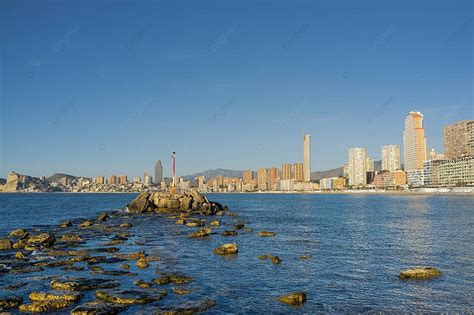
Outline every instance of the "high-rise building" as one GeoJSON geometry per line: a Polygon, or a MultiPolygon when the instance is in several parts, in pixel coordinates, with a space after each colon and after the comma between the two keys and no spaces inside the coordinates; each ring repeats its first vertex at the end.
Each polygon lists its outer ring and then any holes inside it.
{"type": "Polygon", "coordinates": [[[108,184],[111,185],[116,185],[117,183],[117,176],[115,175],[111,175],[108,180],[108,184]]]}
{"type": "Polygon", "coordinates": [[[244,171],[243,172],[243,183],[246,184],[250,184],[252,182],[253,176],[253,172],[250,170],[246,170],[244,171]]]}
{"type": "Polygon", "coordinates": [[[303,169],[304,168],[303,163],[294,163],[293,166],[293,179],[295,179],[298,183],[298,181],[302,181],[304,180],[303,169]]]}
{"type": "Polygon", "coordinates": [[[374,159],[367,157],[366,160],[366,172],[375,172],[375,163],[374,159]]]}
{"type": "Polygon", "coordinates": [[[163,178],[163,167],[160,159],[156,162],[155,169],[155,184],[160,184],[162,182],[163,178]]]}
{"type": "Polygon", "coordinates": [[[127,185],[128,181],[127,176],[125,175],[120,175],[119,178],[119,184],[122,185],[127,185]]]}
{"type": "Polygon", "coordinates": [[[457,158],[470,155],[474,155],[474,120],[463,120],[455,123],[444,127],[444,155],[446,159],[450,159],[457,158]]]}
{"type": "Polygon", "coordinates": [[[311,136],[309,135],[304,135],[304,149],[303,170],[303,179],[306,183],[310,181],[311,169],[311,136]]]}
{"type": "Polygon", "coordinates": [[[281,175],[281,179],[283,180],[287,180],[292,179],[291,164],[287,163],[282,165],[281,175]]]}
{"type": "Polygon", "coordinates": [[[274,186],[278,183],[279,179],[279,170],[277,167],[273,167],[269,169],[268,174],[269,179],[268,177],[269,188],[274,189],[274,186]]]}
{"type": "Polygon", "coordinates": [[[348,150],[348,170],[349,184],[350,186],[361,185],[367,185],[367,172],[366,168],[367,164],[366,157],[366,148],[352,148],[348,150]]]}
{"type": "Polygon", "coordinates": [[[423,115],[419,112],[410,112],[405,121],[405,128],[403,133],[404,153],[404,162],[405,170],[409,171],[416,170],[423,170],[423,164],[426,160],[427,156],[427,147],[426,142],[425,131],[423,125],[423,115]]]}
{"type": "Polygon", "coordinates": [[[259,186],[267,183],[267,169],[265,168],[259,168],[257,174],[257,181],[259,186]]]}
{"type": "Polygon", "coordinates": [[[382,170],[387,170],[391,172],[401,169],[400,156],[400,146],[398,145],[385,145],[387,146],[382,146],[381,150],[382,166],[382,170]]]}
{"type": "Polygon", "coordinates": [[[104,184],[105,182],[105,178],[102,176],[97,176],[95,179],[95,183],[98,184],[104,184]]]}

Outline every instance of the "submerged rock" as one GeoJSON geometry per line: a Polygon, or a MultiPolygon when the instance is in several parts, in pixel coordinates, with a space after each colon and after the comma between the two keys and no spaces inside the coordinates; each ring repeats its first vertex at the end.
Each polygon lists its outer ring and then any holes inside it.
{"type": "Polygon", "coordinates": [[[268,231],[261,231],[257,233],[259,236],[264,237],[272,237],[276,235],[276,233],[268,231]]]}
{"type": "Polygon", "coordinates": [[[169,284],[171,281],[170,276],[165,275],[163,276],[162,276],[158,278],[152,280],[155,284],[162,285],[169,284]]]}
{"type": "Polygon", "coordinates": [[[61,236],[60,236],[57,241],[59,243],[80,243],[84,242],[84,239],[79,236],[80,235],[74,234],[65,234],[61,236]]]}
{"type": "Polygon", "coordinates": [[[402,279],[430,279],[436,277],[442,276],[442,272],[440,270],[433,267],[414,267],[416,268],[411,268],[403,271],[399,274],[399,278],[402,279]]]}
{"type": "Polygon", "coordinates": [[[234,230],[226,230],[222,232],[221,235],[224,236],[236,236],[237,234],[238,233],[234,230]]]}
{"type": "Polygon", "coordinates": [[[151,288],[153,285],[153,283],[144,281],[142,280],[137,280],[139,281],[135,281],[134,284],[135,285],[141,288],[151,288]]]}
{"type": "Polygon", "coordinates": [[[72,291],[83,291],[97,289],[113,288],[121,285],[114,281],[109,279],[93,278],[71,278],[73,277],[65,279],[58,279],[52,280],[50,284],[51,288],[55,290],[72,291]]]}
{"type": "Polygon", "coordinates": [[[239,224],[235,224],[234,223],[233,228],[239,230],[237,229],[241,229],[244,228],[244,224],[242,223],[237,223],[239,224]]]}
{"type": "Polygon", "coordinates": [[[104,221],[108,219],[109,217],[108,213],[106,212],[101,214],[97,217],[97,221],[104,221]]]}
{"type": "Polygon", "coordinates": [[[210,235],[211,233],[211,228],[209,227],[205,227],[201,229],[200,229],[197,231],[189,234],[188,237],[189,238],[195,238],[206,237],[210,235]]]}
{"type": "Polygon", "coordinates": [[[220,226],[221,222],[220,220],[214,220],[209,223],[211,226],[220,226]]]}
{"type": "Polygon", "coordinates": [[[265,255],[261,255],[256,257],[262,260],[269,259],[274,264],[279,264],[281,263],[281,259],[277,256],[275,255],[271,255],[267,254],[265,255]]]}
{"type": "Polygon", "coordinates": [[[90,220],[86,220],[84,221],[78,225],[78,226],[82,228],[87,227],[91,227],[93,225],[93,221],[90,220]]]}
{"type": "Polygon", "coordinates": [[[186,295],[191,293],[192,291],[188,289],[173,287],[172,289],[174,294],[179,295],[186,295]]]}
{"type": "Polygon", "coordinates": [[[133,290],[100,290],[95,293],[96,298],[108,302],[122,304],[144,304],[149,303],[160,300],[167,295],[166,289],[152,294],[143,291],[133,290]]]}
{"type": "Polygon", "coordinates": [[[99,302],[98,301],[94,301],[79,306],[75,308],[71,311],[71,315],[108,315],[117,314],[124,311],[128,309],[128,306],[116,304],[99,302]]]}
{"type": "Polygon", "coordinates": [[[131,276],[131,277],[139,275],[137,273],[120,270],[98,270],[96,271],[91,271],[91,274],[98,275],[96,274],[111,276],[131,276]]]}
{"type": "Polygon", "coordinates": [[[170,282],[174,283],[175,284],[184,284],[189,283],[193,281],[193,277],[183,275],[175,273],[169,276],[170,282]]]}
{"type": "Polygon", "coordinates": [[[193,314],[207,311],[217,303],[213,300],[209,299],[205,299],[200,301],[190,301],[183,305],[176,307],[165,307],[154,313],[154,314],[159,315],[157,314],[164,315],[176,315],[180,314],[182,315],[193,314]]]}
{"type": "Polygon", "coordinates": [[[311,259],[314,257],[311,255],[301,255],[300,258],[302,260],[306,260],[311,259]]]}
{"type": "Polygon", "coordinates": [[[130,223],[122,223],[121,225],[120,223],[120,228],[131,228],[132,226],[132,224],[130,223]]]}
{"type": "Polygon", "coordinates": [[[200,227],[205,225],[205,222],[203,220],[199,220],[196,219],[192,220],[186,222],[186,226],[191,227],[200,227]]]}
{"type": "Polygon", "coordinates": [[[24,300],[20,297],[0,297],[0,311],[11,309],[16,309],[23,301],[24,300]]]}
{"type": "Polygon", "coordinates": [[[283,303],[294,306],[298,306],[304,304],[306,301],[306,293],[304,292],[296,292],[278,297],[278,300],[283,303]]]}
{"type": "Polygon", "coordinates": [[[61,229],[62,228],[70,227],[72,226],[72,222],[68,220],[63,222],[60,224],[61,229]]]}
{"type": "Polygon", "coordinates": [[[236,243],[228,243],[230,244],[225,244],[218,247],[214,249],[213,253],[220,255],[226,255],[235,254],[238,252],[238,248],[236,243]]]}
{"type": "Polygon", "coordinates": [[[27,260],[28,258],[20,251],[16,253],[14,257],[19,260],[27,260]]]}
{"type": "Polygon", "coordinates": [[[140,260],[139,260],[136,262],[136,266],[141,269],[145,269],[149,267],[149,265],[146,261],[140,260]]]}

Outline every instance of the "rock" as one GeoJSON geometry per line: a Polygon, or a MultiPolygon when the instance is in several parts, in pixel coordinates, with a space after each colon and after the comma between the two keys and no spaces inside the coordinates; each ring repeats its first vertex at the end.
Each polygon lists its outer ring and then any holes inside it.
{"type": "Polygon", "coordinates": [[[187,211],[191,209],[192,207],[192,201],[193,201],[192,197],[188,196],[183,196],[179,201],[180,205],[181,206],[179,206],[182,211],[187,211]]]}
{"type": "Polygon", "coordinates": [[[60,224],[61,229],[62,228],[70,227],[72,226],[72,222],[68,220],[63,222],[60,224]]]}
{"type": "Polygon", "coordinates": [[[312,259],[313,256],[311,255],[301,255],[300,258],[301,260],[305,260],[312,259]]]}
{"type": "Polygon", "coordinates": [[[204,227],[195,232],[189,234],[188,237],[189,238],[195,238],[206,237],[210,235],[211,233],[211,228],[209,227],[204,227]]]}
{"type": "Polygon", "coordinates": [[[116,240],[107,241],[109,242],[104,243],[104,245],[110,245],[108,246],[115,245],[119,245],[124,243],[124,240],[118,239],[114,239],[116,240]]]}
{"type": "Polygon", "coordinates": [[[135,281],[134,284],[135,285],[141,288],[151,288],[153,284],[151,282],[147,282],[142,280],[137,280],[139,281],[135,281]]]}
{"type": "Polygon", "coordinates": [[[84,238],[83,240],[79,235],[75,234],[64,234],[57,239],[57,242],[62,243],[80,243],[84,242],[84,238]]]}
{"type": "Polygon", "coordinates": [[[132,226],[132,224],[130,223],[124,223],[120,224],[120,227],[123,228],[131,228],[132,226]]]}
{"type": "Polygon", "coordinates": [[[142,261],[139,260],[136,262],[136,266],[141,269],[145,269],[149,267],[149,265],[146,261],[142,261]]]}
{"type": "Polygon", "coordinates": [[[25,248],[26,244],[26,240],[25,239],[21,239],[16,242],[12,244],[12,248],[15,249],[21,249],[25,248]]]}
{"type": "Polygon", "coordinates": [[[58,279],[52,280],[50,284],[51,288],[55,290],[72,291],[84,291],[88,290],[97,289],[113,288],[119,286],[120,284],[109,279],[91,278],[72,278],[72,277],[64,280],[58,279]]]}
{"type": "Polygon", "coordinates": [[[97,221],[106,221],[109,217],[108,212],[107,214],[106,212],[101,214],[97,217],[97,221]]]}
{"type": "Polygon", "coordinates": [[[27,241],[27,244],[38,245],[48,246],[52,245],[55,241],[55,238],[53,234],[49,233],[41,233],[37,235],[30,236],[27,241]]]}
{"type": "Polygon", "coordinates": [[[15,258],[19,260],[27,260],[27,257],[20,251],[15,254],[15,258]]]}
{"type": "Polygon", "coordinates": [[[226,230],[222,232],[221,235],[224,236],[236,236],[237,234],[237,232],[233,230],[226,230]]]}
{"type": "Polygon", "coordinates": [[[197,190],[193,189],[190,193],[193,198],[194,201],[201,204],[207,202],[206,198],[200,193],[197,190]]]}
{"type": "Polygon", "coordinates": [[[35,263],[35,266],[42,267],[52,268],[57,267],[68,266],[73,265],[73,262],[68,260],[57,260],[59,261],[45,262],[41,262],[35,263]]]}
{"type": "Polygon", "coordinates": [[[214,220],[209,223],[211,226],[220,226],[221,222],[220,220],[214,220]]]}
{"type": "Polygon", "coordinates": [[[0,250],[11,250],[12,248],[12,242],[7,238],[0,238],[0,250]]]}
{"type": "Polygon", "coordinates": [[[160,285],[169,284],[171,282],[170,277],[170,276],[169,276],[166,275],[162,276],[158,278],[151,280],[156,284],[160,285]]]}
{"type": "Polygon", "coordinates": [[[93,225],[93,221],[89,220],[86,220],[84,221],[78,225],[78,226],[82,228],[87,227],[89,227],[93,225]]]}
{"type": "Polygon", "coordinates": [[[238,252],[238,248],[236,243],[228,243],[230,244],[225,244],[218,247],[212,251],[216,254],[221,255],[226,255],[235,254],[238,252]]]}
{"type": "Polygon", "coordinates": [[[145,253],[143,252],[134,252],[136,253],[120,254],[115,254],[114,257],[123,259],[128,260],[137,260],[143,257],[145,257],[145,253]]]}
{"type": "Polygon", "coordinates": [[[160,291],[152,295],[143,291],[133,290],[100,290],[95,293],[96,298],[108,302],[122,304],[144,304],[159,301],[167,295],[166,290],[160,291]]]}
{"type": "Polygon", "coordinates": [[[128,264],[122,264],[120,267],[123,269],[130,269],[130,265],[128,264]]]}
{"type": "Polygon", "coordinates": [[[22,229],[18,229],[14,230],[9,233],[9,237],[20,238],[24,238],[28,236],[28,232],[26,230],[22,229]]]}
{"type": "Polygon", "coordinates": [[[117,314],[128,309],[128,306],[122,305],[117,304],[105,303],[94,301],[95,302],[90,302],[75,308],[71,311],[71,315],[108,315],[117,314]]]}
{"type": "Polygon", "coordinates": [[[177,199],[169,199],[167,200],[167,204],[166,208],[171,209],[177,210],[180,209],[180,201],[177,199]]]}
{"type": "Polygon", "coordinates": [[[138,275],[137,273],[125,271],[117,270],[98,270],[96,271],[91,271],[91,274],[96,275],[118,276],[122,277],[123,276],[128,276],[133,277],[138,275]]]}
{"type": "Polygon", "coordinates": [[[71,305],[74,302],[62,300],[49,300],[51,301],[35,302],[34,302],[30,304],[23,304],[19,306],[19,311],[24,312],[35,313],[48,312],[65,308],[71,305]]]}
{"type": "Polygon", "coordinates": [[[430,279],[436,277],[442,276],[442,272],[438,269],[431,267],[414,267],[416,268],[411,268],[403,271],[399,274],[399,278],[402,279],[430,279]]]}
{"type": "Polygon", "coordinates": [[[176,220],[175,224],[178,225],[184,225],[186,224],[186,220],[182,219],[177,219],[179,220],[176,220]]]}
{"type": "Polygon", "coordinates": [[[199,220],[195,219],[193,220],[187,221],[186,225],[189,227],[201,227],[205,225],[205,222],[203,220],[199,220]]]}
{"type": "Polygon", "coordinates": [[[281,263],[281,259],[277,256],[273,256],[271,259],[272,263],[275,264],[279,264],[281,263]]]}
{"type": "Polygon", "coordinates": [[[23,301],[24,300],[20,297],[0,297],[0,311],[11,309],[16,309],[23,301]]]}
{"type": "Polygon", "coordinates": [[[103,267],[99,266],[91,266],[90,265],[89,270],[94,271],[103,271],[104,269],[103,267]]]}
{"type": "Polygon", "coordinates": [[[38,302],[56,300],[75,301],[73,302],[78,301],[83,298],[83,294],[81,293],[76,292],[64,293],[59,293],[37,292],[31,292],[29,295],[29,300],[34,302],[38,302]]]}
{"type": "Polygon", "coordinates": [[[153,201],[150,201],[150,194],[146,192],[142,192],[129,204],[127,206],[128,210],[132,213],[144,213],[148,211],[155,208],[153,201]]]}
{"type": "Polygon", "coordinates": [[[294,306],[298,306],[304,304],[306,301],[306,293],[304,292],[296,292],[278,297],[278,300],[283,303],[294,306]]]}
{"type": "Polygon", "coordinates": [[[268,231],[261,231],[257,233],[259,236],[264,237],[272,237],[276,235],[276,233],[268,231]]]}
{"type": "Polygon", "coordinates": [[[241,223],[239,224],[235,224],[234,223],[233,228],[239,230],[237,229],[242,229],[244,226],[245,225],[241,223]]]}
{"type": "Polygon", "coordinates": [[[192,291],[187,289],[174,287],[172,289],[174,294],[175,293],[177,295],[186,295],[191,293],[192,291]]]}
{"type": "Polygon", "coordinates": [[[239,215],[235,213],[229,211],[225,213],[229,216],[235,217],[239,217],[239,215]]]}
{"type": "Polygon", "coordinates": [[[213,307],[217,303],[213,300],[209,299],[205,299],[197,302],[191,301],[183,305],[176,307],[164,307],[154,314],[156,315],[186,315],[199,313],[204,312],[213,307]]]}
{"type": "Polygon", "coordinates": [[[183,275],[175,273],[169,276],[170,282],[174,283],[175,284],[184,284],[189,283],[193,281],[193,277],[183,275]]]}

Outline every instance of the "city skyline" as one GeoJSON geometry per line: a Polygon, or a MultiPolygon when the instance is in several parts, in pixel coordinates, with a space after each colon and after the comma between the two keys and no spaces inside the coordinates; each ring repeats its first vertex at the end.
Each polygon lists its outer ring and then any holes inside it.
{"type": "Polygon", "coordinates": [[[264,3],[253,4],[251,12],[243,3],[188,3],[184,5],[168,3],[130,6],[110,6],[102,2],[94,2],[84,7],[79,2],[45,3],[2,1],[0,10],[3,41],[0,68],[2,75],[2,103],[0,131],[0,176],[4,177],[12,170],[39,176],[62,172],[87,176],[123,172],[132,178],[146,170],[153,175],[151,167],[156,159],[162,160],[166,176],[170,176],[169,153],[175,150],[180,156],[178,174],[190,174],[212,168],[245,169],[303,160],[299,138],[303,131],[313,136],[312,160],[313,170],[330,169],[345,164],[347,148],[364,145],[369,156],[376,157],[383,144],[401,144],[402,118],[411,110],[424,112],[428,146],[442,152],[443,125],[472,117],[472,1],[462,1],[431,4],[428,15],[426,4],[417,2],[395,4],[367,2],[305,2],[297,4],[274,2],[270,11],[264,3]]]}

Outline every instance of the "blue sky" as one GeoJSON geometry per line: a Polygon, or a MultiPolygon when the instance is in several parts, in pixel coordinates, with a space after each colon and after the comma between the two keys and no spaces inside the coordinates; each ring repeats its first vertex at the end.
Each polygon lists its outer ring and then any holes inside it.
{"type": "Polygon", "coordinates": [[[176,149],[178,176],[213,168],[254,169],[302,161],[302,134],[312,134],[312,169],[321,170],[340,166],[347,160],[347,148],[364,146],[372,158],[380,159],[380,145],[401,144],[404,117],[411,110],[423,111],[428,145],[442,152],[442,127],[457,120],[473,119],[472,1],[328,1],[0,1],[0,91],[1,121],[0,176],[5,177],[11,170],[36,176],[62,172],[85,176],[120,174],[135,176],[152,171],[156,159],[163,160],[166,175],[170,174],[170,152],[176,149]]]}

